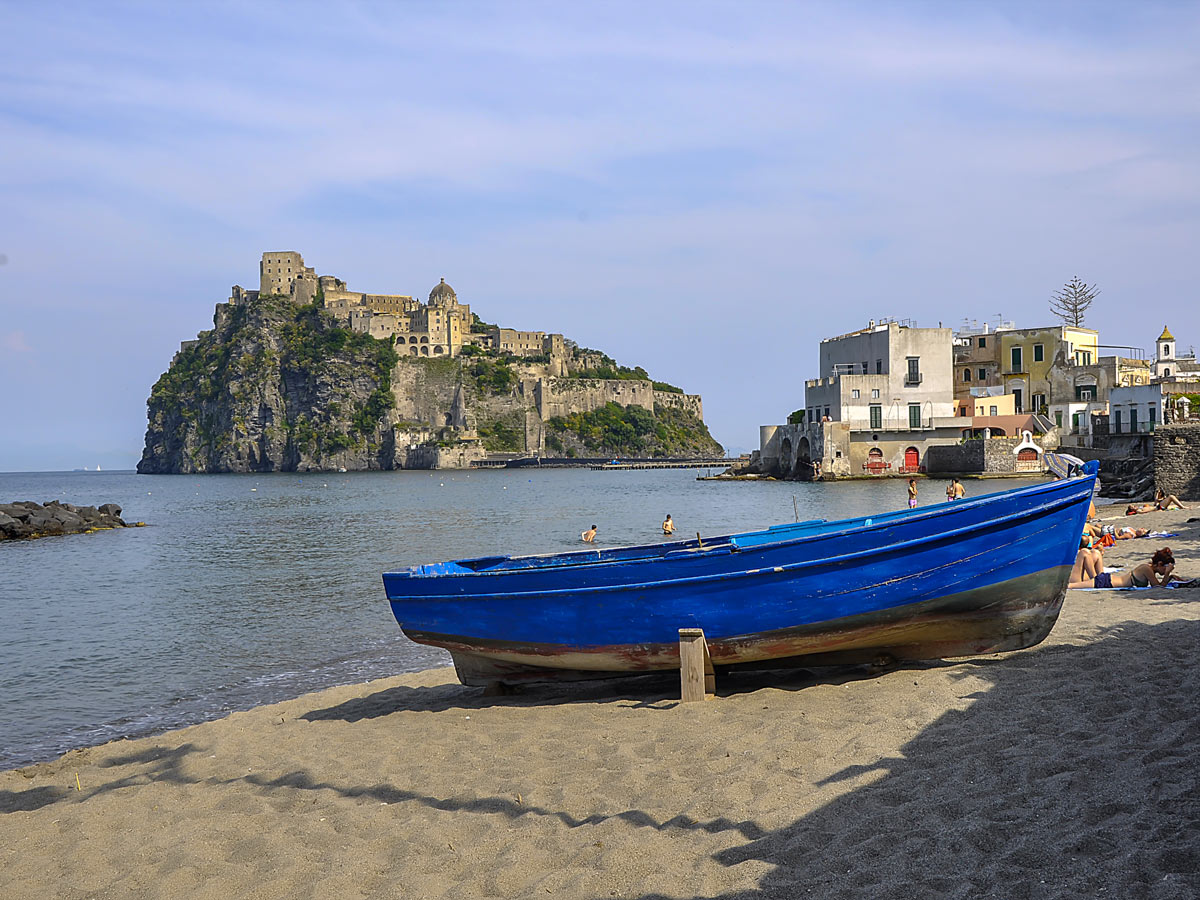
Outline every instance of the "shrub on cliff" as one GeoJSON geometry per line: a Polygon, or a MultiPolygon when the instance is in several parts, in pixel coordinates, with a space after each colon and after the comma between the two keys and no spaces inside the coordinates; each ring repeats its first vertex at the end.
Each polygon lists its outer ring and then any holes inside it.
{"type": "Polygon", "coordinates": [[[690,413],[663,405],[656,405],[653,412],[637,405],[623,406],[611,401],[603,407],[562,417],[551,418],[547,423],[546,447],[561,453],[570,439],[589,450],[601,454],[617,454],[629,456],[690,456],[719,454],[723,450],[711,436],[703,422],[690,413]]]}

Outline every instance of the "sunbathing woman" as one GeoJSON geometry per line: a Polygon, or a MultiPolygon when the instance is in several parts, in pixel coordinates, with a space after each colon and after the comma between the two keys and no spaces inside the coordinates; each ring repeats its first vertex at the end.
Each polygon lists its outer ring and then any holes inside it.
{"type": "Polygon", "coordinates": [[[1109,573],[1100,572],[1093,577],[1071,582],[1068,587],[1075,589],[1080,588],[1120,588],[1156,586],[1166,585],[1173,578],[1174,561],[1171,549],[1165,547],[1155,552],[1149,563],[1142,563],[1129,572],[1109,573]]]}
{"type": "Polygon", "coordinates": [[[1146,529],[1135,528],[1126,526],[1116,530],[1114,537],[1118,540],[1123,540],[1146,537],[1150,532],[1146,529]]]}
{"type": "Polygon", "coordinates": [[[1102,552],[1098,549],[1093,549],[1091,539],[1085,534],[1081,540],[1075,563],[1072,570],[1070,580],[1072,584],[1086,581],[1093,578],[1102,573],[1104,566],[1102,552]]]}
{"type": "Polygon", "coordinates": [[[1183,510],[1188,508],[1183,505],[1174,494],[1168,495],[1161,489],[1157,489],[1156,496],[1155,509],[1165,511],[1176,509],[1183,510]]]}

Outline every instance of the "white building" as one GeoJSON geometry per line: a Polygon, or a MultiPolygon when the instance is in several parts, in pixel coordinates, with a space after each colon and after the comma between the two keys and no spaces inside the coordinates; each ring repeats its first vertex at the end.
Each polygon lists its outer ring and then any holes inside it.
{"type": "Polygon", "coordinates": [[[864,329],[820,342],[820,377],[805,382],[804,424],[841,423],[848,433],[848,463],[851,473],[872,469],[913,470],[923,464],[924,450],[929,443],[957,442],[964,419],[956,419],[953,378],[953,334],[949,328],[919,328],[894,322],[871,323],[864,329]]]}
{"type": "Polygon", "coordinates": [[[1157,424],[1162,421],[1164,398],[1164,385],[1160,383],[1130,387],[1118,387],[1111,390],[1109,401],[1109,430],[1111,435],[1147,433],[1153,432],[1157,424]]]}

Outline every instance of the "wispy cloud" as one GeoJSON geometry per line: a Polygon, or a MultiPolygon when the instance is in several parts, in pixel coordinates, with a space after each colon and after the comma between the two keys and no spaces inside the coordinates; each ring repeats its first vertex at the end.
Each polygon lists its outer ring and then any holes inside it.
{"type": "Polygon", "coordinates": [[[0,347],[8,351],[16,353],[24,353],[31,352],[32,348],[28,344],[24,332],[20,331],[11,331],[0,335],[0,347]]]}

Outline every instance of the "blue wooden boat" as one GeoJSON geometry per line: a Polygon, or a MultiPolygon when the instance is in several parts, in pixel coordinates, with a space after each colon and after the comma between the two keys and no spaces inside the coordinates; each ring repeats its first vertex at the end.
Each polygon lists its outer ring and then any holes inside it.
{"type": "Polygon", "coordinates": [[[1092,495],[1098,464],[1089,462],[1076,477],[955,502],[833,522],[798,522],[742,534],[640,546],[521,557],[496,556],[417,566],[383,575],[385,590],[401,630],[414,641],[448,649],[463,684],[611,677],[678,668],[680,628],[703,628],[714,667],[775,667],[955,657],[1023,649],[1043,641],[1058,617],[1092,495]]]}

